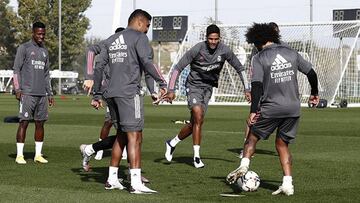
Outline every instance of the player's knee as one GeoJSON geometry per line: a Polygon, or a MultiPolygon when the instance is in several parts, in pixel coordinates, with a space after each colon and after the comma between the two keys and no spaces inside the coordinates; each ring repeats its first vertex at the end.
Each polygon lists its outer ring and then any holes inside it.
{"type": "Polygon", "coordinates": [[[21,128],[26,129],[28,127],[29,121],[24,121],[26,120],[22,121],[19,123],[20,127],[21,128]]]}

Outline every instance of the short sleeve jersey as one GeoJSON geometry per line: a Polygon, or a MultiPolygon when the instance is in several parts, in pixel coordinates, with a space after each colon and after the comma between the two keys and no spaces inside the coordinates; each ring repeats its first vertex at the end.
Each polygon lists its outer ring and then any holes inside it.
{"type": "Polygon", "coordinates": [[[312,69],[312,65],[302,57],[299,53],[288,46],[277,44],[271,44],[254,56],[252,62],[252,82],[263,82],[263,95],[260,101],[260,109],[263,117],[267,118],[300,117],[300,102],[297,77],[298,71],[307,74],[312,69]]]}

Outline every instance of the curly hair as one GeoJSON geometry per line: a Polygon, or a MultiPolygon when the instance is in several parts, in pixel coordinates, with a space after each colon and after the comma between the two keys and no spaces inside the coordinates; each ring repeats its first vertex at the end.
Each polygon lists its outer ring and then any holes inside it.
{"type": "Polygon", "coordinates": [[[267,23],[254,23],[252,27],[248,28],[248,29],[245,35],[247,43],[253,43],[259,50],[263,49],[262,48],[260,48],[268,42],[280,43],[280,37],[279,32],[277,32],[271,24],[267,23]]]}

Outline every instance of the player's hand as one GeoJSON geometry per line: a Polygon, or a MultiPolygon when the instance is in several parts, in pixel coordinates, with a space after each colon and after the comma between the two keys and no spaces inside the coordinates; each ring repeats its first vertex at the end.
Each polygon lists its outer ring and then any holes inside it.
{"type": "Polygon", "coordinates": [[[318,95],[310,95],[309,100],[310,101],[308,101],[311,107],[316,107],[318,104],[320,99],[318,95]]]}
{"type": "Polygon", "coordinates": [[[251,104],[251,92],[245,91],[245,98],[249,104],[250,102],[251,104]]]}
{"type": "Polygon", "coordinates": [[[248,118],[247,121],[247,125],[250,126],[254,124],[259,116],[258,115],[260,114],[254,113],[250,113],[248,118]]]}
{"type": "Polygon", "coordinates": [[[92,88],[94,84],[94,81],[92,80],[85,80],[83,84],[83,89],[86,91],[88,91],[87,95],[89,96],[91,92],[92,88]]]}
{"type": "Polygon", "coordinates": [[[175,93],[173,92],[169,92],[165,95],[164,100],[170,103],[172,103],[172,102],[176,97],[175,93]]]}
{"type": "Polygon", "coordinates": [[[17,91],[15,94],[15,98],[20,101],[22,93],[20,92],[22,91],[17,91]]]}
{"type": "Polygon", "coordinates": [[[165,97],[167,93],[167,89],[165,88],[161,88],[158,94],[154,93],[151,96],[153,100],[153,104],[156,105],[157,105],[161,102],[165,101],[165,97]]]}
{"type": "Polygon", "coordinates": [[[51,96],[52,97],[48,97],[48,102],[50,107],[54,106],[55,105],[55,101],[53,97],[51,96]]]}
{"type": "Polygon", "coordinates": [[[91,107],[92,106],[96,109],[98,110],[100,107],[103,108],[102,100],[96,100],[92,99],[91,103],[91,107]]]}

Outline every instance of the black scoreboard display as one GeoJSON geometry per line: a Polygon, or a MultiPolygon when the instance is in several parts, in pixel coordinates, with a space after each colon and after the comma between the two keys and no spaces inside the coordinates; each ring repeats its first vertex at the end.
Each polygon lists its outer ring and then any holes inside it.
{"type": "Polygon", "coordinates": [[[355,20],[360,20],[360,9],[340,9],[338,10],[333,10],[333,21],[338,21],[355,20]]]}
{"type": "MultiPolygon", "coordinates": [[[[336,9],[338,10],[333,10],[333,21],[353,21],[360,20],[360,9],[336,9]]],[[[345,37],[356,37],[358,29],[360,28],[355,25],[357,24],[334,24],[333,27],[333,36],[342,38],[345,37]]]]}
{"type": "Polygon", "coordinates": [[[188,25],[188,17],[186,16],[154,16],[152,20],[152,23],[153,41],[164,42],[179,42],[183,41],[187,31],[188,25]]]}

